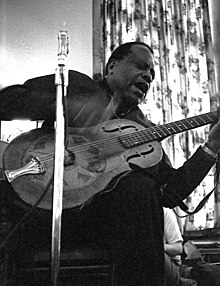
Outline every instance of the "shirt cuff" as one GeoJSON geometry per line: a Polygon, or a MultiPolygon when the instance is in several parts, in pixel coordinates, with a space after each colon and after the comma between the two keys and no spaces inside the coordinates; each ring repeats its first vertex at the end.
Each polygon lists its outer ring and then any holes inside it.
{"type": "Polygon", "coordinates": [[[201,147],[203,151],[210,155],[211,156],[216,160],[218,159],[218,154],[214,152],[210,149],[207,147],[206,143],[204,143],[201,147]]]}

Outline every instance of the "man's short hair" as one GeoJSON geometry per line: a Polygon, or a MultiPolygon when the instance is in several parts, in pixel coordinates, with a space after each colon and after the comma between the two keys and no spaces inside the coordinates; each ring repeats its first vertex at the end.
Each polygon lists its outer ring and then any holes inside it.
{"type": "Polygon", "coordinates": [[[111,60],[119,60],[119,61],[123,59],[127,56],[132,52],[131,49],[133,46],[138,45],[144,46],[148,48],[151,53],[154,54],[152,48],[147,44],[143,42],[133,41],[135,42],[128,42],[118,46],[112,53],[106,65],[105,71],[105,75],[107,73],[108,67],[111,60]]]}

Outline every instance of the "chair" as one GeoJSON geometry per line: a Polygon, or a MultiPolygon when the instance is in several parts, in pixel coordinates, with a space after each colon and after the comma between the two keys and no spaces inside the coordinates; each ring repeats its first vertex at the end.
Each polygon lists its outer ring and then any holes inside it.
{"type": "MultiPolygon", "coordinates": [[[[88,245],[75,246],[71,249],[61,250],[60,257],[60,266],[58,280],[58,285],[61,286],[67,285],[104,286],[115,286],[114,276],[115,264],[111,262],[107,249],[100,246],[92,244],[86,244],[88,245]]],[[[46,249],[35,250],[30,256],[27,252],[19,257],[19,264],[15,276],[16,286],[31,286],[50,285],[49,281],[51,276],[50,267],[51,262],[50,259],[50,251],[46,249]]]]}
{"type": "Polygon", "coordinates": [[[206,229],[198,231],[194,231],[188,232],[185,236],[187,240],[191,240],[193,244],[198,250],[201,255],[203,260],[209,263],[220,264],[220,244],[219,240],[220,230],[219,228],[214,228],[210,229],[206,229]]]}

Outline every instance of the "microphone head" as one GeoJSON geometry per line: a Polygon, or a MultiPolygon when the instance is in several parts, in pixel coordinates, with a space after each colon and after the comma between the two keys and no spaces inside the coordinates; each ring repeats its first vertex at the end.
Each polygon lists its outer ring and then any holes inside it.
{"type": "Polygon", "coordinates": [[[64,66],[67,58],[67,56],[69,52],[69,37],[67,31],[68,30],[60,30],[58,36],[58,65],[60,66],[64,66]]]}

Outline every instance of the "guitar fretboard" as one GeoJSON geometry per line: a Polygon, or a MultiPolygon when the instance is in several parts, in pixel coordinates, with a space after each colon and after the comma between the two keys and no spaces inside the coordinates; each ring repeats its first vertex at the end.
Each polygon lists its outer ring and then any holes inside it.
{"type": "Polygon", "coordinates": [[[217,112],[210,112],[204,114],[177,121],[174,122],[156,126],[150,127],[143,130],[137,131],[132,133],[119,136],[118,138],[125,148],[129,148],[146,143],[152,141],[160,141],[169,136],[172,135],[209,124],[218,120],[216,113],[217,112]]]}

